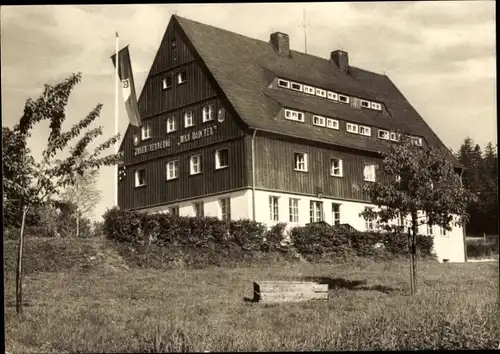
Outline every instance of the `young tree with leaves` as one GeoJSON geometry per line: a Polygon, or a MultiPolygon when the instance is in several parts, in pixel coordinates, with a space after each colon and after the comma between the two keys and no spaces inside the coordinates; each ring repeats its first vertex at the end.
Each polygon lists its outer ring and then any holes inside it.
{"type": "Polygon", "coordinates": [[[8,150],[9,156],[3,155],[4,171],[9,171],[4,177],[4,202],[16,202],[23,207],[20,238],[19,243],[16,295],[16,309],[18,313],[22,314],[22,257],[24,238],[24,227],[26,214],[29,208],[54,203],[61,189],[75,184],[78,177],[83,175],[85,171],[117,164],[121,159],[120,154],[115,154],[101,157],[100,154],[119,141],[119,135],[111,137],[97,147],[92,154],[83,159],[83,154],[90,142],[103,134],[103,127],[97,127],[85,132],[72,148],[69,157],[61,160],[56,160],[56,154],[66,148],[71,140],[77,138],[99,115],[103,105],[99,104],[83,119],[66,132],[62,132],[62,125],[66,118],[65,110],[71,92],[74,87],[81,79],[81,74],[73,74],[67,79],[55,85],[45,85],[42,95],[36,100],[28,99],[25,104],[24,113],[12,130],[4,131],[9,138],[4,143],[4,152],[8,150]],[[36,161],[27,146],[27,140],[36,124],[45,120],[50,121],[50,132],[46,148],[43,151],[41,161],[36,161]]]}
{"type": "Polygon", "coordinates": [[[467,219],[466,206],[474,196],[461,186],[460,177],[454,168],[448,157],[449,152],[440,150],[436,148],[424,148],[414,145],[409,137],[402,134],[399,142],[390,145],[388,153],[383,154],[383,160],[379,170],[382,174],[377,182],[366,184],[364,190],[379,210],[367,209],[360,214],[367,220],[375,220],[386,228],[399,232],[401,227],[390,226],[389,222],[396,220],[410,220],[409,236],[411,287],[412,296],[416,290],[416,237],[420,225],[437,225],[451,231],[452,224],[463,226],[467,219]]]}

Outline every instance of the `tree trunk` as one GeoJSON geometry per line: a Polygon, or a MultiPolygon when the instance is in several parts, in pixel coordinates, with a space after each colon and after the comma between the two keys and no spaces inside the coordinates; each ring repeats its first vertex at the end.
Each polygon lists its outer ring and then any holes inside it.
{"type": "Polygon", "coordinates": [[[414,275],[415,275],[414,270],[413,249],[413,239],[411,236],[410,229],[408,229],[408,248],[410,259],[410,279],[411,295],[413,296],[415,292],[415,290],[414,275]]]}
{"type": "Polygon", "coordinates": [[[412,258],[413,264],[412,268],[413,274],[413,287],[415,294],[417,290],[416,285],[417,279],[416,258],[416,251],[417,245],[416,238],[418,231],[417,220],[418,222],[418,214],[414,211],[411,216],[412,216],[412,258]]]}
{"type": "Polygon", "coordinates": [[[23,312],[22,303],[22,262],[24,242],[24,232],[25,220],[28,207],[25,206],[23,209],[22,221],[19,241],[18,252],[18,258],[16,276],[16,312],[21,316],[23,312]]]}
{"type": "Polygon", "coordinates": [[[80,227],[79,228],[80,224],[80,212],[78,209],[76,212],[76,238],[78,238],[79,237],[80,227]]]}

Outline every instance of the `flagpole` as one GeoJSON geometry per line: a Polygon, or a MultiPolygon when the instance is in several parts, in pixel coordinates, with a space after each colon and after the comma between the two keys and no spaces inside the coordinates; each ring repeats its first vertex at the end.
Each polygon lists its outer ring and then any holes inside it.
{"type": "MultiPolygon", "coordinates": [[[[119,75],[119,70],[118,72],[119,64],[119,35],[116,31],[116,41],[115,48],[116,52],[115,79],[115,116],[114,125],[115,137],[118,133],[119,107],[118,103],[119,101],[119,82],[120,84],[119,75]]],[[[114,182],[115,180],[114,193],[114,206],[118,206],[118,165],[115,165],[115,175],[114,182]]],[[[115,149],[115,154],[119,153],[118,152],[118,142],[114,143],[115,149]]]]}

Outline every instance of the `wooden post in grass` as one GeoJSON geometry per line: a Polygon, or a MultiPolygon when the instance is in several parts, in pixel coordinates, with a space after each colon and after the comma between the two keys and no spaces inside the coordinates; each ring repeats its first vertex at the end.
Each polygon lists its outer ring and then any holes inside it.
{"type": "Polygon", "coordinates": [[[414,271],[413,248],[413,239],[409,227],[408,229],[408,242],[410,258],[410,277],[411,293],[412,297],[414,295],[415,291],[414,274],[415,275],[414,271]]]}
{"type": "Polygon", "coordinates": [[[24,242],[24,230],[26,214],[28,209],[26,205],[23,209],[22,221],[19,241],[18,250],[18,257],[16,277],[16,312],[21,316],[23,312],[22,305],[22,262],[24,242]]]}

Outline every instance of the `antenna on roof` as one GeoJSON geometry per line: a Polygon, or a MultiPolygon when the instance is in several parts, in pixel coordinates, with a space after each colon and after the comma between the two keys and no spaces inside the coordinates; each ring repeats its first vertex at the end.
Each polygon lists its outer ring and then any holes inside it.
{"type": "Polygon", "coordinates": [[[310,24],[306,22],[306,11],[307,10],[303,9],[303,22],[298,26],[304,28],[304,44],[305,50],[304,48],[306,55],[307,53],[307,27],[310,27],[310,24]]]}

